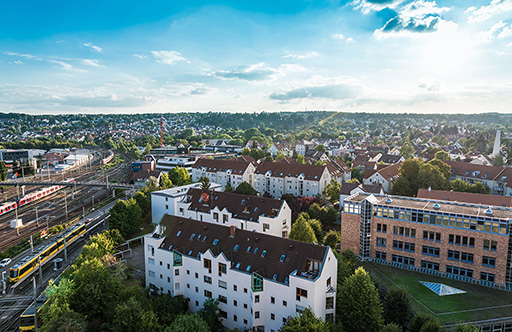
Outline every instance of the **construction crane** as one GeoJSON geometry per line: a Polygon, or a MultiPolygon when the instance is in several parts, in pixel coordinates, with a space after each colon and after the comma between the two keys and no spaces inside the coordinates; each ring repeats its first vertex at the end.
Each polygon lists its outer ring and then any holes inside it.
{"type": "Polygon", "coordinates": [[[163,129],[163,118],[161,118],[160,121],[160,147],[163,147],[164,146],[163,129]]]}

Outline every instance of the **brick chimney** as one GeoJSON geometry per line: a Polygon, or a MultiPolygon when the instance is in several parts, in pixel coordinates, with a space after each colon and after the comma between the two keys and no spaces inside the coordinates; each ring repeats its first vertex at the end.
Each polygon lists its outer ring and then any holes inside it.
{"type": "Polygon", "coordinates": [[[234,237],[236,232],[236,228],[235,225],[231,225],[230,228],[230,237],[232,238],[234,237]]]}

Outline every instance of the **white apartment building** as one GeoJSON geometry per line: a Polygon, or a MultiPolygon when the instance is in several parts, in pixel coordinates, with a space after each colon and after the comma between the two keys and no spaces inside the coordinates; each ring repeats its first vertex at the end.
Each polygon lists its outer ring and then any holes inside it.
{"type": "Polygon", "coordinates": [[[234,190],[243,182],[252,183],[252,178],[255,168],[255,163],[253,158],[249,156],[243,156],[238,158],[226,159],[221,159],[217,160],[201,158],[196,161],[192,168],[192,181],[197,182],[203,177],[208,178],[212,182],[221,184],[224,189],[228,182],[234,190]]]}
{"type": "Polygon", "coordinates": [[[286,194],[291,194],[295,196],[303,196],[312,197],[322,193],[327,185],[331,181],[331,176],[326,166],[314,165],[305,165],[294,163],[278,163],[262,162],[256,169],[253,176],[253,188],[261,194],[267,193],[275,198],[279,198],[286,194]]]}
{"type": "Polygon", "coordinates": [[[197,157],[195,156],[190,156],[176,156],[159,158],[156,163],[156,170],[162,171],[164,172],[168,172],[174,168],[177,167],[185,168],[190,174],[192,172],[192,168],[196,161],[197,157]]]}
{"type": "Polygon", "coordinates": [[[152,234],[146,235],[144,241],[146,285],[159,293],[169,293],[174,296],[181,295],[189,299],[189,311],[197,312],[208,298],[218,299],[222,323],[226,328],[253,329],[257,331],[277,332],[284,322],[309,307],[323,320],[332,321],[335,314],[335,293],[337,282],[337,261],[331,248],[239,229],[171,216],[166,216],[152,234]]]}
{"type": "Polygon", "coordinates": [[[269,198],[250,196],[241,194],[216,191],[206,191],[195,188],[190,188],[186,195],[179,198],[175,205],[177,209],[174,215],[191,219],[228,226],[234,225],[236,228],[268,234],[280,237],[287,237],[291,229],[291,223],[292,215],[291,210],[286,201],[269,198]]]}
{"type": "MultiPolygon", "coordinates": [[[[168,214],[173,215],[178,215],[177,203],[183,199],[191,188],[200,188],[202,183],[195,183],[186,185],[163,190],[155,191],[151,193],[152,224],[159,224],[164,215],[168,214]]],[[[222,191],[223,187],[221,185],[214,183],[210,183],[210,190],[215,191],[222,191]]]]}

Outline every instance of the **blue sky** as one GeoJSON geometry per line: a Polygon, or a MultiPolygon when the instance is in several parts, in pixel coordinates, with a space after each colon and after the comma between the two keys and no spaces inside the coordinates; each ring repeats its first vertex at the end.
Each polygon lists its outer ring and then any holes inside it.
{"type": "Polygon", "coordinates": [[[214,111],[247,112],[294,110],[331,110],[338,111],[447,113],[512,112],[512,0],[456,1],[399,0],[307,1],[172,1],[166,0],[132,1],[20,1],[0,2],[0,111],[38,114],[53,113],[114,113],[214,111]]]}

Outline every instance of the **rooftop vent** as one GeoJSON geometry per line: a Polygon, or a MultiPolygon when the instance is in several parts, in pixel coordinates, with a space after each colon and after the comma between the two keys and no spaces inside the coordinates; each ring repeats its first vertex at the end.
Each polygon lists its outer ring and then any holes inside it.
{"type": "Polygon", "coordinates": [[[433,206],[433,207],[435,210],[439,210],[440,209],[440,205],[437,203],[436,202],[433,206]]]}
{"type": "Polygon", "coordinates": [[[485,214],[489,215],[493,215],[493,211],[489,208],[485,210],[485,214]]]}
{"type": "Polygon", "coordinates": [[[389,197],[388,197],[385,202],[386,203],[388,204],[392,202],[393,200],[389,197]]]}

